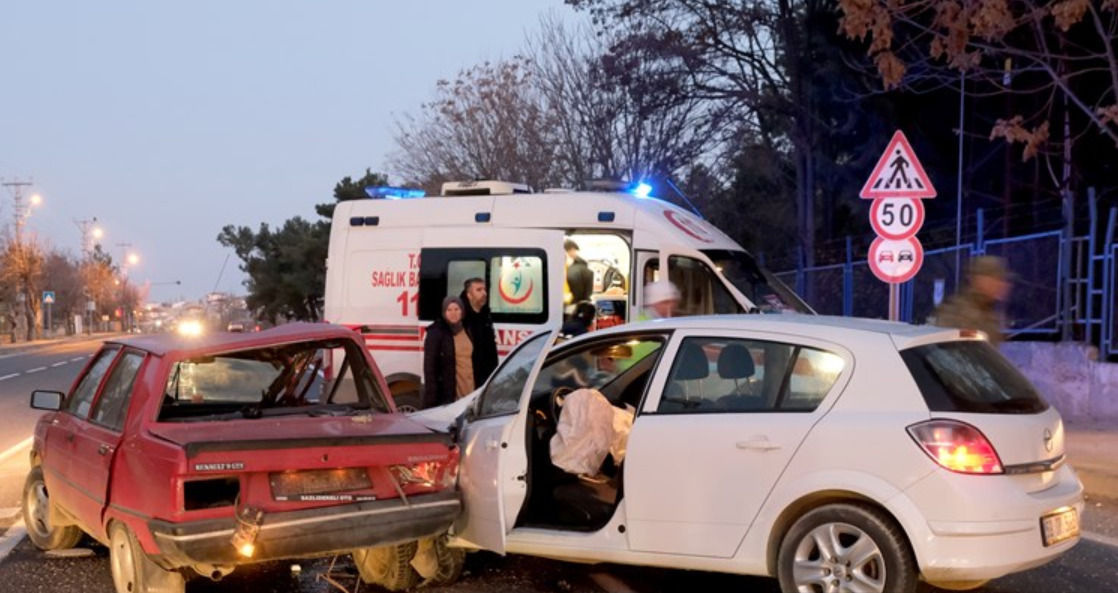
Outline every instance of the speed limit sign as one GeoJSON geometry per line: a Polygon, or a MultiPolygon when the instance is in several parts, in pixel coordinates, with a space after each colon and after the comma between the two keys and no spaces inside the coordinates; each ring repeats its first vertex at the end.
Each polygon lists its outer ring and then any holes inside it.
{"type": "Polygon", "coordinates": [[[870,211],[870,221],[876,233],[881,237],[892,240],[901,240],[915,235],[922,226],[925,216],[925,210],[921,199],[905,197],[879,198],[873,201],[870,211]]]}

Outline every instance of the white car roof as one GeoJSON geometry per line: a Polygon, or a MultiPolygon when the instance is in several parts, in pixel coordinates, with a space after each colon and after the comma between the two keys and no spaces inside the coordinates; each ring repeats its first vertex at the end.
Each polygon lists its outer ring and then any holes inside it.
{"type": "Polygon", "coordinates": [[[857,334],[875,334],[888,336],[899,350],[934,342],[964,339],[981,339],[981,334],[973,334],[956,329],[925,325],[919,325],[875,319],[799,314],[744,314],[736,315],[691,316],[632,323],[594,332],[587,335],[601,335],[607,332],[614,333],[644,330],[675,330],[764,331],[812,337],[840,343],[855,339],[857,334]]]}

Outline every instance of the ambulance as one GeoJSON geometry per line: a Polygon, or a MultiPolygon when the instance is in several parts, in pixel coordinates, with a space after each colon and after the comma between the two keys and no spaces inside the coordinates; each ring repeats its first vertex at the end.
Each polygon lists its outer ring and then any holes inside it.
{"type": "Polygon", "coordinates": [[[643,305],[643,286],[665,275],[682,293],[676,315],[755,313],[812,313],[810,307],[733,240],[705,220],[666,201],[649,196],[648,185],[596,187],[590,191],[548,190],[534,194],[526,185],[500,181],[446,182],[439,197],[427,197],[419,189],[367,187],[370,199],[344,201],[336,204],[329,243],[325,292],[325,320],[359,330],[385,376],[399,408],[418,409],[423,375],[423,341],[426,327],[438,318],[443,298],[460,294],[467,278],[485,278],[501,357],[538,329],[560,327],[571,304],[565,282],[567,261],[564,242],[572,239],[594,273],[593,301],[598,305],[598,327],[636,320],[643,305]]]}

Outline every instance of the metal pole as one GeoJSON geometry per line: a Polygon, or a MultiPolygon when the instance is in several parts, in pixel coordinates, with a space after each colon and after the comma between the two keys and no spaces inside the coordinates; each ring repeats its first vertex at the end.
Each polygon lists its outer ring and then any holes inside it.
{"type": "Polygon", "coordinates": [[[893,283],[889,283],[889,292],[888,319],[891,321],[899,321],[899,291],[900,287],[899,284],[893,283]]]}
{"type": "Polygon", "coordinates": [[[963,172],[964,128],[965,124],[965,71],[960,71],[960,80],[959,111],[958,143],[957,189],[956,238],[955,261],[955,290],[958,291],[960,285],[961,269],[961,247],[963,172]]]}

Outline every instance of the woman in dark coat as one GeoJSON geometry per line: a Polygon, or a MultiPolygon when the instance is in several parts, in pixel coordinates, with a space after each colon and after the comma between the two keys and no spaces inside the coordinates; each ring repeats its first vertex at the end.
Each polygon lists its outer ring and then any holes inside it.
{"type": "Polygon", "coordinates": [[[462,319],[464,312],[464,306],[461,300],[452,295],[443,300],[441,317],[427,328],[424,344],[424,407],[431,407],[450,403],[474,390],[473,366],[472,359],[473,347],[467,332],[463,331],[462,319]]]}

